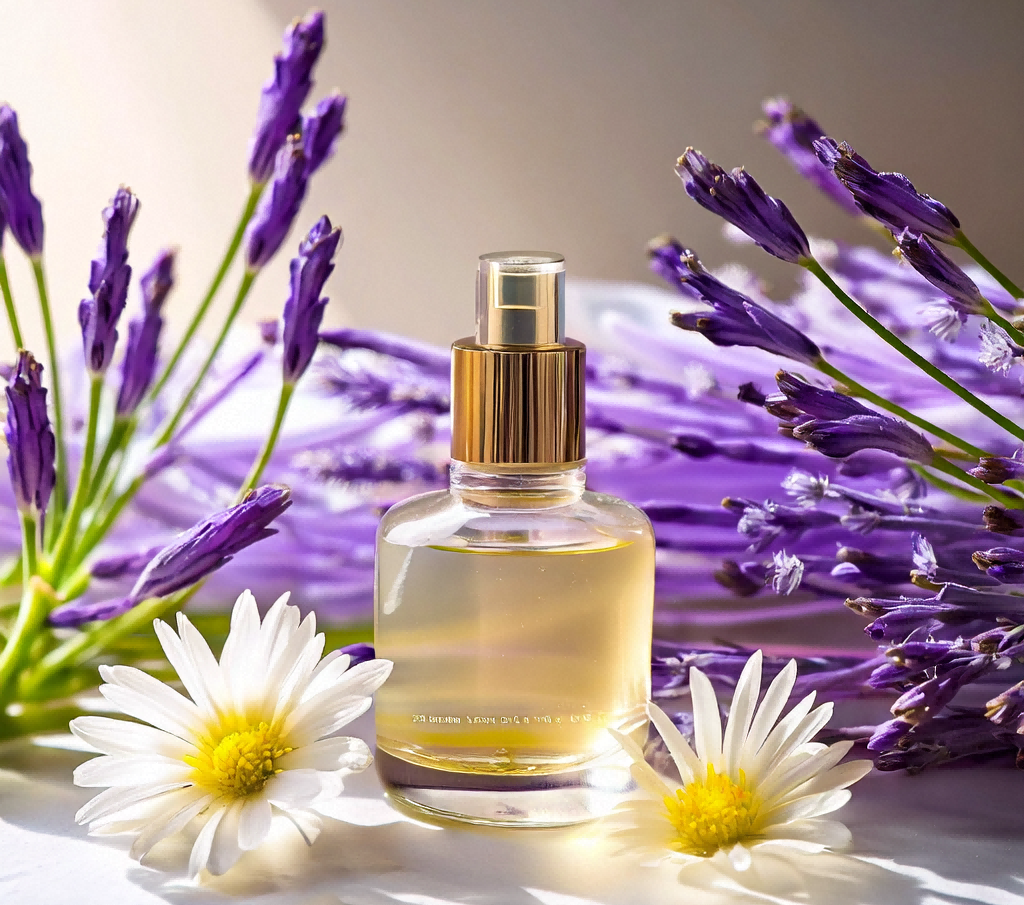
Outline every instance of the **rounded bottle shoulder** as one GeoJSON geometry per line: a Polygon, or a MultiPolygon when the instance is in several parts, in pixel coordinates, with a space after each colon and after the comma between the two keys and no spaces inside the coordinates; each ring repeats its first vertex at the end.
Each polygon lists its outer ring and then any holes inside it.
{"type": "Polygon", "coordinates": [[[473,546],[576,547],[611,546],[625,542],[654,541],[651,524],[645,513],[631,503],[605,494],[587,491],[564,503],[541,507],[520,507],[512,497],[508,506],[474,504],[446,490],[428,492],[407,499],[391,507],[381,520],[378,537],[383,542],[407,546],[473,546]]]}

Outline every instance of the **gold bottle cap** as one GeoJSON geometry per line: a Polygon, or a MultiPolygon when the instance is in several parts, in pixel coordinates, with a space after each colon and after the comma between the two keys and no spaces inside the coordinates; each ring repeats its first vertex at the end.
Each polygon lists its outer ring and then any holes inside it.
{"type": "Polygon", "coordinates": [[[452,402],[452,458],[462,462],[499,465],[528,464],[557,464],[581,461],[585,454],[582,428],[585,354],[583,345],[564,337],[564,257],[549,252],[521,251],[481,255],[477,286],[477,335],[453,343],[452,402]]]}

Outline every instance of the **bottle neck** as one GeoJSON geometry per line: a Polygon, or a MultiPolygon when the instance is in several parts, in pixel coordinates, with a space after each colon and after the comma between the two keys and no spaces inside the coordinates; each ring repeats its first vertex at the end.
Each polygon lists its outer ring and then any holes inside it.
{"type": "Polygon", "coordinates": [[[472,505],[490,508],[513,509],[542,509],[569,504],[579,499],[585,488],[585,460],[561,464],[487,465],[473,464],[452,460],[450,467],[450,491],[457,498],[472,505]]]}

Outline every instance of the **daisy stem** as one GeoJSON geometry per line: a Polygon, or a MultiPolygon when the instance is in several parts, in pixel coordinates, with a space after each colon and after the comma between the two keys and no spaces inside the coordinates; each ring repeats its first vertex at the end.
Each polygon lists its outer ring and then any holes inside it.
{"type": "Polygon", "coordinates": [[[987,258],[979,249],[975,247],[962,230],[957,230],[956,244],[973,259],[988,273],[1016,300],[1024,299],[1024,291],[1005,275],[993,264],[987,258]]]}
{"type": "Polygon", "coordinates": [[[165,445],[172,439],[176,430],[225,341],[229,331],[237,317],[259,271],[246,270],[240,284],[232,307],[205,361],[173,414],[167,419],[161,427],[154,445],[158,447],[165,445]]]}
{"type": "MultiPolygon", "coordinates": [[[[32,516],[22,513],[21,522],[23,545],[23,591],[17,615],[0,656],[0,704],[6,704],[10,697],[8,690],[16,677],[45,619],[52,596],[52,590],[36,573],[37,568],[38,524],[32,516]]],[[[0,706],[0,714],[4,708],[0,706]]]]}
{"type": "Polygon", "coordinates": [[[5,306],[9,321],[16,351],[24,348],[24,343],[9,282],[5,259],[0,250],[0,291],[2,291],[5,306]]]}
{"type": "Polygon", "coordinates": [[[850,390],[852,395],[858,396],[901,418],[976,458],[991,454],[919,416],[865,387],[822,358],[816,364],[817,369],[834,379],[850,390]]]}
{"type": "Polygon", "coordinates": [[[240,503],[249,491],[255,487],[271,457],[279,436],[294,389],[295,384],[290,382],[283,382],[274,421],[270,432],[259,455],[237,494],[235,504],[240,503]]]}
{"type": "Polygon", "coordinates": [[[89,411],[85,446],[73,497],[55,544],[55,550],[53,560],[53,572],[56,581],[60,581],[77,535],[79,523],[89,497],[93,460],[95,452],[100,403],[103,385],[103,375],[95,374],[91,376],[89,411]]]}
{"type": "Polygon", "coordinates": [[[965,484],[1012,509],[1024,509],[1024,499],[1016,494],[1012,494],[978,479],[951,463],[936,452],[929,466],[965,484]]]}
{"type": "Polygon", "coordinates": [[[67,498],[67,459],[64,426],[62,395],[55,335],[50,308],[42,257],[38,256],[32,259],[32,264],[44,327],[51,374],[50,380],[54,412],[54,425],[56,441],[56,472],[57,478],[51,512],[52,523],[56,527],[59,523],[67,498]]]}
{"type": "Polygon", "coordinates": [[[910,361],[941,385],[995,423],[1012,436],[1024,442],[1024,429],[994,409],[957,382],[890,331],[861,306],[840,287],[814,258],[803,260],[803,265],[820,280],[847,309],[865,325],[910,361]]]}
{"type": "Polygon", "coordinates": [[[193,318],[170,359],[149,394],[150,399],[155,399],[162,391],[178,366],[183,355],[205,317],[209,308],[234,260],[265,184],[253,184],[234,233],[218,269],[193,318]]]}

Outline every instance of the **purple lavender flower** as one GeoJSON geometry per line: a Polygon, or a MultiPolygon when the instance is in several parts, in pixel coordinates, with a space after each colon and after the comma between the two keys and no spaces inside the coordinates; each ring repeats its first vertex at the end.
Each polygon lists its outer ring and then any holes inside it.
{"type": "Polygon", "coordinates": [[[896,234],[907,228],[942,242],[955,242],[960,228],[960,222],[947,207],[929,196],[918,192],[908,178],[901,173],[876,171],[846,143],[839,144],[830,138],[824,137],[814,142],[814,147],[820,161],[833,172],[851,193],[856,204],[862,211],[880,222],[896,234]]]}
{"type": "Polygon", "coordinates": [[[359,642],[339,647],[339,653],[350,656],[350,668],[355,666],[361,663],[375,658],[375,650],[373,645],[365,642],[359,642]]]}
{"type": "Polygon", "coordinates": [[[143,307],[141,318],[134,319],[129,323],[128,336],[122,366],[122,380],[116,407],[117,417],[127,417],[133,414],[149,389],[156,371],[160,335],[163,325],[161,311],[167,295],[173,286],[175,251],[165,250],[160,253],[152,266],[140,279],[143,307]]]}
{"type": "Polygon", "coordinates": [[[323,331],[320,335],[321,341],[341,349],[367,349],[376,353],[408,362],[433,374],[448,377],[451,367],[450,355],[446,350],[442,351],[431,345],[415,340],[383,332],[347,327],[323,331]]]}
{"type": "Polygon", "coordinates": [[[43,249],[44,227],[40,202],[33,193],[31,187],[32,167],[28,157],[27,147],[20,133],[17,116],[14,110],[5,103],[0,108],[0,221],[5,221],[20,246],[29,257],[38,259],[43,249]]]}
{"type": "Polygon", "coordinates": [[[337,142],[343,131],[347,102],[347,98],[339,93],[335,93],[319,101],[313,113],[303,118],[302,133],[303,148],[306,158],[306,173],[307,179],[332,156],[337,142]]]}
{"type": "Polygon", "coordinates": [[[284,50],[274,58],[274,77],[263,86],[256,126],[250,143],[249,156],[249,174],[255,184],[265,183],[274,171],[276,157],[290,134],[297,130],[300,120],[300,110],[312,87],[312,70],[321,52],[324,42],[324,13],[318,10],[290,24],[284,35],[284,50]]]}
{"type": "Polygon", "coordinates": [[[825,136],[825,132],[817,122],[802,110],[794,106],[786,98],[776,98],[763,101],[762,108],[767,119],[758,125],[759,132],[787,158],[800,175],[809,181],[848,212],[857,215],[861,213],[848,192],[829,168],[822,164],[815,153],[813,142],[825,136]]]}
{"type": "MultiPolygon", "coordinates": [[[[904,770],[915,774],[926,768],[966,758],[985,759],[1017,749],[1024,745],[1024,736],[1018,736],[1011,730],[997,728],[980,712],[964,711],[947,714],[912,727],[900,721],[909,731],[902,735],[891,749],[884,752],[875,761],[876,768],[882,771],[904,770]]],[[[881,742],[883,731],[889,727],[884,740],[892,741],[901,727],[884,724],[877,733],[881,742]]],[[[1018,753],[1018,766],[1022,759],[1018,753]]]]}
{"type": "Polygon", "coordinates": [[[47,390],[41,385],[42,367],[29,352],[22,350],[19,354],[16,370],[5,390],[8,406],[5,433],[8,449],[8,467],[17,505],[22,512],[35,518],[44,514],[55,483],[55,437],[48,418],[46,404],[47,390]]]}
{"type": "Polygon", "coordinates": [[[318,332],[328,299],[319,297],[325,283],[334,268],[333,259],[342,239],[341,230],[333,227],[325,215],[315,224],[299,247],[299,256],[291,261],[290,278],[291,291],[284,308],[283,355],[283,374],[285,382],[294,384],[306,370],[318,344],[318,332]]]}
{"type": "Polygon", "coordinates": [[[307,186],[306,161],[300,137],[291,137],[282,147],[277,156],[272,181],[262,195],[245,233],[246,265],[250,272],[258,271],[270,260],[280,247],[291,228],[304,198],[307,186]]]}
{"type": "Polygon", "coordinates": [[[672,323],[682,329],[700,333],[718,346],[752,346],[812,365],[820,356],[820,350],[809,338],[746,296],[730,288],[707,272],[695,254],[672,238],[657,241],[649,249],[653,269],[680,289],[711,305],[714,312],[672,313],[672,323]]]}
{"type": "Polygon", "coordinates": [[[1001,484],[1008,480],[1018,480],[1024,477],[1024,462],[1019,457],[1020,450],[1012,457],[981,457],[977,466],[968,471],[971,475],[989,484],[1001,484]]]}
{"type": "Polygon", "coordinates": [[[86,365],[95,374],[104,374],[111,361],[118,336],[116,326],[125,306],[132,268],[127,264],[128,253],[127,240],[138,209],[138,199],[122,185],[103,214],[105,233],[97,256],[91,263],[89,286],[91,297],[82,301],[79,307],[79,321],[82,331],[86,365]]]}
{"type": "Polygon", "coordinates": [[[988,321],[984,321],[980,327],[980,349],[978,359],[980,363],[990,370],[1003,375],[1007,374],[1013,366],[1024,360],[1024,349],[1012,341],[1007,333],[1000,327],[988,321]]]}
{"type": "Polygon", "coordinates": [[[810,258],[811,254],[806,236],[786,206],[779,200],[767,195],[753,178],[740,167],[728,173],[693,149],[689,147],[677,161],[676,172],[683,181],[687,194],[703,207],[737,227],[766,251],[790,263],[799,263],[810,258]]]}
{"type": "MultiPolygon", "coordinates": [[[[779,370],[776,375],[776,380],[782,395],[789,404],[801,412],[818,419],[837,420],[859,415],[875,415],[876,413],[848,395],[815,386],[784,370],[779,370]]],[[[774,396],[767,396],[766,401],[766,408],[773,406],[774,396]]]]}
{"type": "Polygon", "coordinates": [[[793,436],[825,455],[834,458],[842,458],[863,449],[878,449],[893,453],[904,458],[928,464],[934,460],[934,450],[924,437],[901,421],[879,414],[874,413],[854,415],[843,419],[831,420],[814,419],[796,426],[793,430],[793,436]]]}
{"type": "Polygon", "coordinates": [[[934,286],[946,294],[956,308],[966,314],[983,314],[986,310],[986,303],[977,286],[969,276],[924,235],[907,228],[897,235],[897,244],[903,258],[920,274],[934,286]]]}
{"type": "Polygon", "coordinates": [[[972,558],[977,567],[1001,583],[1017,584],[1024,583],[1024,551],[1009,547],[998,547],[973,553],[972,558]]]}
{"type": "Polygon", "coordinates": [[[995,724],[1012,728],[1020,735],[1024,737],[1024,682],[1019,682],[986,703],[986,716],[995,724]]]}
{"type": "Polygon", "coordinates": [[[101,619],[109,619],[128,611],[145,599],[164,597],[196,583],[228,562],[237,552],[275,533],[268,525],[291,505],[290,490],[280,485],[265,485],[250,492],[241,503],[204,520],[177,538],[154,557],[140,575],[128,596],[122,599],[92,603],[72,602],[51,612],[50,623],[60,626],[71,626],[101,619]]]}

